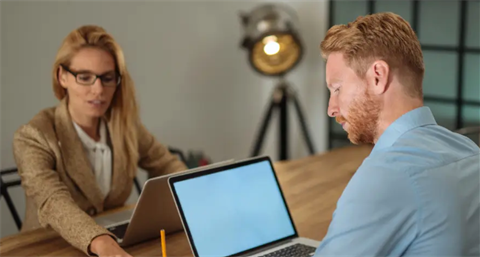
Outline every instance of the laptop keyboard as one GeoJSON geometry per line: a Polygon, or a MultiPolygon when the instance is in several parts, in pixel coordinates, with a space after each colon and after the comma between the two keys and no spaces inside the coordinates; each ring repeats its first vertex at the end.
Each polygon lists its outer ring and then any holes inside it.
{"type": "Polygon", "coordinates": [[[260,257],[293,257],[291,256],[300,257],[306,257],[313,256],[313,255],[316,250],[316,248],[302,244],[295,244],[290,246],[267,254],[260,257]]]}
{"type": "Polygon", "coordinates": [[[128,222],[126,223],[117,225],[117,226],[106,228],[118,238],[122,239],[124,236],[126,232],[127,228],[129,224],[128,222]]]}

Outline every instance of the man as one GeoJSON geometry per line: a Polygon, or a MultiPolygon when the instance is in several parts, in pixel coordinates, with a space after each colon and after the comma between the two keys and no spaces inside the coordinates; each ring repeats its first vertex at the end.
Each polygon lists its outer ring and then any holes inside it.
{"type": "Polygon", "coordinates": [[[326,59],[326,79],[330,93],[328,112],[347,131],[350,141],[355,144],[374,144],[374,148],[348,184],[337,204],[328,232],[316,252],[316,256],[479,256],[480,154],[479,147],[467,138],[437,125],[430,108],[423,106],[422,84],[424,69],[421,47],[415,33],[404,19],[392,13],[379,13],[359,18],[347,25],[337,25],[330,29],[321,45],[322,56],[326,59]]]}

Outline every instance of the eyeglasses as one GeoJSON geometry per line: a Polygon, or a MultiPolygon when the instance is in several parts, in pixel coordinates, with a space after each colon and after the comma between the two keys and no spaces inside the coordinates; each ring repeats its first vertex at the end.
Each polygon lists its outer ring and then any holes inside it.
{"type": "Polygon", "coordinates": [[[93,85],[98,78],[101,80],[103,86],[108,87],[115,87],[121,84],[121,76],[116,72],[110,72],[105,74],[99,75],[95,74],[91,72],[74,72],[64,65],[61,65],[64,69],[73,75],[74,75],[78,84],[89,86],[89,85],[93,85]]]}

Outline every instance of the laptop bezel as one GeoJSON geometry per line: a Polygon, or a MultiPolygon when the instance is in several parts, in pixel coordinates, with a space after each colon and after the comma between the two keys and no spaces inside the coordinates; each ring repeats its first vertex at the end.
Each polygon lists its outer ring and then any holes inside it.
{"type": "Polygon", "coordinates": [[[224,166],[208,169],[194,173],[182,174],[181,175],[168,178],[168,182],[178,211],[188,240],[192,249],[194,256],[199,256],[189,227],[176,191],[174,185],[177,182],[183,181],[224,171],[261,162],[268,161],[274,176],[277,187],[278,186],[282,200],[287,212],[289,220],[294,231],[292,235],[261,245],[251,249],[225,256],[226,257],[243,255],[258,251],[264,248],[276,245],[284,241],[298,238],[298,232],[291,214],[291,212],[284,195],[282,186],[279,182],[277,175],[270,157],[266,156],[260,156],[262,157],[248,159],[224,166]]]}

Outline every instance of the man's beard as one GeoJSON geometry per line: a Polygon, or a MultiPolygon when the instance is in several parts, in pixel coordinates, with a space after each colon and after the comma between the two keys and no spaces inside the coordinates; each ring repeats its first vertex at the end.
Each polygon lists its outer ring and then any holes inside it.
{"type": "Polygon", "coordinates": [[[379,119],[381,108],[381,104],[377,101],[375,101],[371,95],[365,90],[363,97],[359,96],[353,100],[349,109],[349,116],[347,120],[342,116],[335,117],[338,123],[348,122],[348,131],[347,131],[349,140],[354,144],[374,144],[377,135],[379,119]]]}

